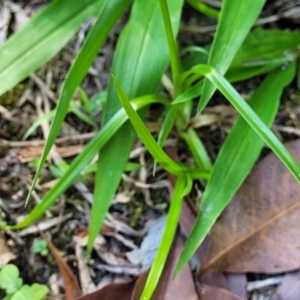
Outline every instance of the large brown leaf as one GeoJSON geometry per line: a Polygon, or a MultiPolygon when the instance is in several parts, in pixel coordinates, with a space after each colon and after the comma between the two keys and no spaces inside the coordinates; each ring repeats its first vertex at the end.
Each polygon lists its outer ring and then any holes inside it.
{"type": "Polygon", "coordinates": [[[300,272],[299,270],[295,272],[291,272],[284,275],[282,282],[278,287],[274,295],[272,295],[271,300],[299,300],[300,298],[300,272]]]}
{"type": "Polygon", "coordinates": [[[198,284],[199,299],[202,300],[241,300],[243,299],[235,295],[229,291],[225,289],[207,285],[203,284],[199,285],[198,284]]]}
{"type": "MultiPolygon", "coordinates": [[[[208,259],[201,272],[211,268],[231,272],[251,272],[276,273],[300,268],[300,187],[293,177],[285,167],[274,154],[268,154],[254,169],[224,212],[213,228],[210,235],[210,247],[208,259]]],[[[300,162],[300,140],[289,142],[286,146],[300,162]]]]}

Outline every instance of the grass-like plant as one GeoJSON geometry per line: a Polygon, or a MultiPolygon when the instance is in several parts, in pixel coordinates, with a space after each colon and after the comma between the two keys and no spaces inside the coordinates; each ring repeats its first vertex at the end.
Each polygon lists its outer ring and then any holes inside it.
{"type": "Polygon", "coordinates": [[[183,197],[190,192],[193,179],[202,179],[207,182],[199,209],[197,220],[187,241],[176,272],[180,271],[189,260],[252,168],[264,144],[274,151],[298,181],[300,181],[300,166],[269,128],[277,112],[282,91],[295,77],[295,67],[299,54],[300,34],[286,31],[257,29],[251,30],[264,5],[264,0],[223,0],[220,12],[211,8],[206,4],[192,0],[186,2],[202,13],[218,20],[217,30],[211,45],[201,48],[196,45],[179,51],[176,39],[184,0],[88,0],[84,1],[60,0],[50,4],[33,18],[25,27],[11,37],[0,49],[0,95],[8,90],[56,54],[74,34],[82,22],[89,17],[96,16],[95,21],[83,45],[70,68],[60,92],[59,99],[50,131],[28,198],[36,183],[51,148],[58,134],[65,116],[70,109],[70,101],[111,30],[123,13],[131,6],[129,20],[119,36],[111,70],[113,76],[107,91],[107,101],[103,117],[102,128],[73,161],[54,187],[21,223],[9,227],[15,229],[23,228],[42,217],[45,212],[72,183],[91,159],[100,152],[97,164],[93,205],[90,217],[88,251],[92,249],[95,240],[127,163],[129,154],[137,134],[155,161],[168,172],[178,177],[173,194],[163,238],[152,267],[141,299],[150,299],[161,274],[176,229],[183,197]],[[193,114],[202,112],[217,89],[235,108],[240,115],[223,145],[216,161],[212,164],[201,141],[196,132],[189,124],[193,114]],[[161,147],[174,126],[194,156],[195,168],[171,160],[161,147]],[[143,118],[150,103],[160,103],[166,106],[166,116],[156,142],[143,123],[143,118]],[[230,83],[267,73],[269,74],[252,96],[247,103],[230,83]],[[155,94],[159,82],[167,67],[170,62],[174,99],[166,99],[155,94]],[[192,110],[192,102],[199,97],[197,113],[192,110]],[[19,44],[25,45],[20,49],[19,44]]]}

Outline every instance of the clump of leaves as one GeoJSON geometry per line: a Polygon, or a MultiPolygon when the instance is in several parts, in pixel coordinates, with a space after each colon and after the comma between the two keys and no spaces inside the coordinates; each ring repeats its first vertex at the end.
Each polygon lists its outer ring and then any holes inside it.
{"type": "MultiPolygon", "coordinates": [[[[135,0],[132,4],[130,16],[118,40],[111,71],[114,75],[108,87],[101,129],[63,173],[56,184],[22,222],[9,228],[21,229],[42,217],[45,212],[78,177],[87,164],[101,151],[96,167],[94,199],[90,216],[88,251],[92,250],[94,241],[98,233],[127,163],[129,155],[137,134],[157,163],[167,171],[177,177],[163,239],[152,267],[142,298],[150,299],[160,277],[175,233],[183,197],[189,193],[194,179],[203,180],[206,184],[195,225],[186,243],[177,268],[177,274],[192,256],[252,169],[264,145],[268,146],[279,158],[296,179],[300,182],[300,167],[296,160],[270,129],[276,115],[283,89],[295,78],[297,61],[299,57],[300,34],[296,32],[274,30],[252,29],[266,1],[262,0],[241,1],[237,0],[223,0],[220,12],[210,9],[208,5],[192,0],[186,1],[202,13],[218,19],[217,30],[212,43],[203,49],[195,46],[184,49],[185,58],[180,56],[176,39],[184,0],[135,0]],[[216,161],[212,164],[206,150],[191,121],[194,117],[193,101],[198,99],[196,117],[203,111],[217,89],[236,110],[240,116],[222,146],[216,161]],[[174,127],[193,155],[194,163],[192,167],[172,160],[161,148],[174,127]],[[142,121],[147,108],[152,102],[165,105],[165,117],[157,142],[142,121]],[[269,74],[247,103],[230,83],[267,73],[269,74]],[[169,100],[154,93],[169,62],[171,67],[172,92],[169,100]]],[[[0,49],[0,95],[7,91],[56,54],[74,34],[82,22],[91,16],[95,16],[95,21],[71,67],[62,86],[52,125],[29,195],[33,190],[48,155],[69,109],[72,96],[84,78],[90,66],[113,27],[132,2],[128,0],[88,0],[84,1],[60,0],[51,3],[31,20],[29,24],[12,36],[0,49]]],[[[84,100],[86,111],[91,111],[88,102],[84,100]]]]}
{"type": "Polygon", "coordinates": [[[26,284],[23,284],[23,280],[19,276],[19,271],[16,266],[12,264],[8,264],[1,269],[0,274],[0,288],[5,291],[6,295],[2,300],[20,300],[25,299],[40,300],[44,298],[48,292],[47,286],[35,283],[30,286],[26,284]]]}

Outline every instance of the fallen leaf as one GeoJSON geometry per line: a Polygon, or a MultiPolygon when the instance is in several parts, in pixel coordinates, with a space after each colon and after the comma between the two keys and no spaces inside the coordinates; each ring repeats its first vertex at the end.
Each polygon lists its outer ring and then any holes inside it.
{"type": "Polygon", "coordinates": [[[206,286],[210,286],[210,294],[213,295],[212,287],[216,287],[215,294],[215,299],[218,299],[217,296],[220,291],[218,290],[219,288],[227,290],[236,296],[240,297],[240,299],[247,300],[247,279],[245,274],[225,274],[218,272],[212,271],[208,271],[203,274],[197,277],[197,283],[201,285],[201,284],[205,284],[206,286]]]}
{"type": "Polygon", "coordinates": [[[133,288],[134,288],[135,280],[125,283],[114,283],[107,286],[106,286],[100,290],[94,292],[90,294],[85,295],[75,299],[78,300],[116,300],[120,299],[125,300],[130,300],[133,288]]]}
{"type": "Polygon", "coordinates": [[[228,274],[225,274],[227,281],[228,285],[228,289],[234,294],[240,297],[241,299],[246,300],[248,299],[247,290],[247,278],[245,274],[230,273],[226,273],[228,274]]]}
{"type": "Polygon", "coordinates": [[[278,287],[274,295],[273,294],[270,300],[299,300],[300,298],[300,271],[295,271],[297,272],[292,272],[285,274],[282,280],[282,282],[278,287]]]}
{"type": "Polygon", "coordinates": [[[229,291],[225,289],[221,288],[219,288],[203,284],[199,285],[198,284],[198,289],[200,300],[241,300],[243,299],[235,295],[229,291]]]}
{"type": "MultiPolygon", "coordinates": [[[[24,163],[29,162],[34,158],[38,158],[42,155],[44,147],[45,146],[29,146],[21,148],[18,151],[18,158],[20,162],[24,163]]],[[[56,150],[59,154],[60,156],[64,158],[74,156],[78,154],[83,151],[83,146],[81,145],[70,145],[68,146],[64,146],[62,147],[56,146],[56,150]]]]}
{"type": "Polygon", "coordinates": [[[146,226],[147,228],[147,234],[143,240],[141,244],[140,248],[132,250],[133,251],[126,252],[126,257],[132,264],[141,266],[141,272],[145,272],[152,265],[155,255],[160,244],[164,229],[166,221],[166,216],[162,216],[162,217],[154,221],[149,221],[146,226]]]}
{"type": "Polygon", "coordinates": [[[4,235],[2,231],[0,231],[0,269],[4,267],[8,262],[14,259],[15,259],[15,255],[10,251],[6,243],[6,241],[4,235]]]}
{"type": "MultiPolygon", "coordinates": [[[[300,186],[286,168],[272,152],[266,157],[254,168],[252,172],[214,226],[210,235],[210,246],[208,259],[201,272],[211,268],[221,271],[238,272],[275,273],[298,269],[300,265],[300,237],[299,233],[300,221],[300,186]]],[[[300,139],[285,144],[291,152],[300,162],[300,139]]]]}
{"type": "Polygon", "coordinates": [[[203,284],[220,288],[227,289],[228,291],[228,284],[225,276],[221,273],[213,271],[208,271],[203,274],[197,277],[199,283],[203,284]]]}
{"type": "Polygon", "coordinates": [[[71,270],[67,264],[61,256],[56,248],[52,243],[42,231],[39,232],[46,241],[49,249],[56,262],[59,269],[59,271],[64,281],[65,285],[65,289],[67,300],[73,300],[82,295],[82,293],[76,278],[71,270]]]}

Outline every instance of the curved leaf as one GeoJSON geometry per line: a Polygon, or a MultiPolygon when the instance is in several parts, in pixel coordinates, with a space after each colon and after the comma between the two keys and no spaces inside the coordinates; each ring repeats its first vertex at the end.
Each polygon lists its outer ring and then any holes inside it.
{"type": "MultiPolygon", "coordinates": [[[[163,74],[168,62],[168,47],[161,12],[160,13],[159,1],[155,0],[143,1],[145,0],[136,0],[132,8],[130,19],[119,38],[113,62],[112,72],[116,77],[124,88],[127,95],[130,99],[144,94],[153,93],[163,74]]],[[[130,152],[132,148],[136,135],[130,123],[126,123],[109,143],[101,150],[96,179],[94,196],[95,200],[91,213],[90,228],[94,228],[89,237],[88,249],[91,250],[93,242],[98,233],[112,198],[118,186],[130,152]]],[[[121,106],[113,82],[111,82],[108,91],[108,96],[104,116],[104,124],[109,121],[111,117],[121,106]]],[[[183,0],[168,0],[168,5],[174,34],[178,31],[180,16],[183,0]]],[[[145,115],[142,110],[141,115],[145,115]]]]}
{"type": "MultiPolygon", "coordinates": [[[[246,0],[242,1],[238,0],[223,0],[217,29],[209,55],[208,64],[213,66],[221,75],[225,74],[236,54],[262,9],[265,2],[265,0],[246,0]]],[[[205,79],[204,83],[202,96],[198,105],[198,112],[202,111],[210,99],[216,89],[213,84],[205,79]]]]}
{"type": "Polygon", "coordinates": [[[207,234],[224,208],[229,202],[248,174],[255,162],[263,146],[263,142],[262,138],[271,145],[273,152],[277,148],[275,152],[282,161],[286,159],[285,163],[299,182],[300,176],[300,167],[293,157],[271,132],[267,127],[271,125],[278,109],[280,97],[284,88],[293,78],[295,74],[295,63],[285,71],[279,70],[269,75],[266,79],[253,95],[249,103],[261,119],[250,109],[242,98],[227,85],[218,83],[212,79],[213,73],[207,77],[229,98],[236,98],[235,102],[239,102],[239,108],[234,104],[244,118],[240,117],[232,129],[221,149],[212,171],[211,177],[204,192],[199,210],[199,214],[197,218],[192,231],[187,241],[180,260],[177,267],[177,273],[185,265],[196,250],[207,234]],[[249,118],[255,122],[254,124],[249,123],[249,118]]]}
{"type": "Polygon", "coordinates": [[[50,130],[44,149],[43,153],[39,161],[39,164],[27,198],[28,200],[35,185],[48,155],[61,127],[69,108],[70,101],[76,89],[83,79],[97,54],[101,45],[102,45],[114,24],[118,20],[131,1],[132,0],[103,0],[99,11],[97,11],[98,17],[87,38],[82,48],[76,58],[67,75],[62,87],[54,119],[51,125],[50,130]]]}

